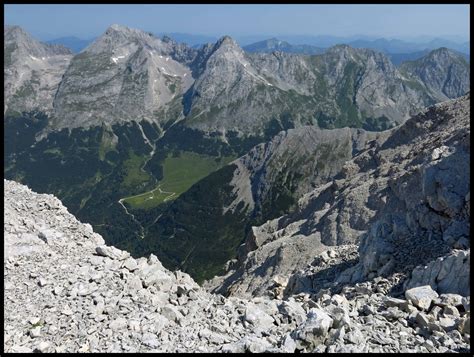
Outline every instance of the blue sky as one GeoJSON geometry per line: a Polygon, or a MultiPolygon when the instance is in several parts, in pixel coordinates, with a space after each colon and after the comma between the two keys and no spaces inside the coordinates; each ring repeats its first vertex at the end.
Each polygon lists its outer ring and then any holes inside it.
{"type": "Polygon", "coordinates": [[[258,35],[266,35],[275,36],[279,34],[297,35],[326,35],[341,36],[364,35],[382,37],[402,38],[456,36],[468,41],[470,24],[469,5],[300,5],[157,5],[4,5],[5,23],[11,25],[20,25],[37,38],[43,40],[72,35],[82,38],[89,38],[101,35],[110,24],[116,23],[153,32],[176,32],[220,36],[226,34],[233,36],[258,35]]]}

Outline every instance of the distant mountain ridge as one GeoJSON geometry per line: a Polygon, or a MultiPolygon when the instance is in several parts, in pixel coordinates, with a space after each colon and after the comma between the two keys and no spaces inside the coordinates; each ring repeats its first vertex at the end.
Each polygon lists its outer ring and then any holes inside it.
{"type": "Polygon", "coordinates": [[[433,50],[440,47],[446,47],[456,51],[462,52],[469,55],[469,42],[462,43],[441,39],[434,39],[425,43],[414,43],[395,39],[389,40],[383,38],[372,40],[373,41],[359,40],[348,42],[351,47],[360,48],[373,48],[385,53],[408,53],[426,50],[433,50]]]}
{"type": "MultiPolygon", "coordinates": [[[[378,38],[371,36],[364,36],[360,35],[347,37],[341,36],[317,35],[286,35],[282,34],[274,37],[259,35],[247,35],[235,36],[236,42],[243,47],[251,47],[261,43],[275,40],[286,42],[291,46],[295,46],[295,50],[300,50],[300,46],[307,47],[306,51],[311,51],[313,47],[322,48],[328,48],[340,44],[347,44],[352,47],[361,48],[371,48],[389,54],[405,54],[432,50],[441,47],[446,47],[469,56],[470,50],[470,42],[445,38],[426,38],[410,39],[378,38]]],[[[219,38],[219,36],[172,32],[155,32],[156,36],[161,37],[166,36],[172,38],[178,43],[184,43],[191,47],[197,48],[207,43],[215,43],[219,38]]],[[[61,44],[77,53],[91,43],[96,38],[86,39],[82,39],[75,36],[65,36],[59,38],[46,41],[44,42],[55,44],[61,44]]]]}
{"type": "MultiPolygon", "coordinates": [[[[422,107],[440,100],[422,87],[413,87],[414,80],[401,75],[385,56],[372,50],[357,49],[342,45],[330,48],[324,54],[309,56],[283,53],[276,55],[269,53],[247,53],[231,38],[226,35],[214,44],[208,44],[196,50],[165,36],[161,39],[149,33],[114,24],[100,37],[71,59],[54,96],[54,103],[47,104],[52,108],[51,128],[84,127],[134,119],[154,122],[162,126],[171,124],[166,113],[183,112],[173,119],[183,121],[180,125],[206,133],[216,133],[226,141],[227,132],[234,131],[236,135],[263,135],[273,122],[282,128],[316,123],[325,128],[346,126],[382,129],[400,123],[422,107]],[[363,83],[379,82],[375,91],[363,83]]],[[[273,45],[279,46],[284,44],[273,41],[273,45]]]]}
{"type": "Polygon", "coordinates": [[[88,46],[91,43],[96,39],[94,38],[87,39],[83,39],[73,36],[66,36],[68,37],[63,37],[51,40],[46,41],[46,43],[53,44],[59,44],[64,46],[70,49],[74,53],[78,53],[88,46]]]}
{"type": "MultiPolygon", "coordinates": [[[[289,53],[314,54],[321,54],[325,52],[327,48],[308,45],[293,45],[286,41],[282,41],[276,38],[272,38],[270,39],[250,44],[242,47],[245,51],[253,53],[270,53],[274,51],[279,51],[289,53]]],[[[411,61],[419,59],[431,52],[431,49],[427,48],[415,52],[416,46],[400,46],[391,50],[387,50],[387,46],[381,46],[377,44],[377,41],[364,41],[360,40],[359,42],[348,42],[350,46],[358,48],[367,48],[380,51],[386,54],[394,65],[398,66],[405,61],[411,61]],[[408,51],[406,52],[397,52],[399,51],[408,51]]],[[[467,42],[462,46],[452,46],[457,48],[460,47],[464,52],[453,50],[468,61],[470,60],[469,49],[469,42],[467,42]],[[467,44],[467,47],[463,46],[467,44]]],[[[446,41],[440,40],[437,42],[446,43],[446,41]]],[[[434,39],[430,44],[437,43],[434,39]]],[[[384,40],[382,43],[389,42],[384,40]]]]}
{"type": "Polygon", "coordinates": [[[309,45],[292,45],[288,42],[279,40],[276,38],[271,39],[267,40],[244,46],[243,49],[248,52],[269,52],[278,51],[291,53],[314,54],[322,54],[326,49],[309,45]]]}

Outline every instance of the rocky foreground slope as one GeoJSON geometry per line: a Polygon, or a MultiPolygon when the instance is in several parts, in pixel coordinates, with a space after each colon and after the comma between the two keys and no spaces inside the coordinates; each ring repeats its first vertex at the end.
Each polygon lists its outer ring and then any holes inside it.
{"type": "Polygon", "coordinates": [[[297,351],[332,352],[469,352],[470,330],[470,298],[455,294],[438,294],[428,286],[416,287],[407,291],[402,299],[386,296],[390,281],[382,278],[359,284],[347,285],[339,294],[321,293],[314,295],[303,293],[281,300],[258,297],[250,300],[210,294],[193,282],[187,274],[165,270],[156,257],[133,259],[128,253],[106,245],[101,237],[92,231],[91,227],[76,220],[54,196],[34,193],[25,186],[4,179],[5,234],[4,273],[5,302],[4,309],[4,352],[140,352],[155,351],[178,352],[207,351],[238,352],[293,352],[297,351]]]}

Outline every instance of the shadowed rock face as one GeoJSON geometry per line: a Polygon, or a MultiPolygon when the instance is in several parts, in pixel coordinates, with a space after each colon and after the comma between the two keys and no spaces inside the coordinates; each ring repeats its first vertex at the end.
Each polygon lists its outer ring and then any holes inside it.
{"type": "Polygon", "coordinates": [[[266,211],[273,211],[280,196],[286,195],[290,198],[294,199],[309,191],[316,185],[324,183],[339,172],[345,162],[351,158],[354,154],[370,137],[376,137],[377,133],[370,133],[360,130],[346,128],[330,130],[322,130],[315,127],[307,126],[282,132],[266,143],[255,146],[247,154],[231,163],[237,165],[231,184],[236,192],[240,192],[229,207],[224,208],[224,212],[242,203],[253,209],[256,215],[266,211]],[[286,192],[281,191],[286,186],[286,192]]]}
{"type": "MultiPolygon", "coordinates": [[[[453,248],[464,249],[469,248],[470,187],[469,183],[470,137],[469,112],[470,94],[461,98],[430,107],[398,128],[381,133],[343,166],[341,173],[329,182],[318,187],[299,200],[299,208],[293,213],[270,221],[259,227],[252,227],[252,233],[243,250],[246,254],[242,255],[225,277],[218,277],[208,284],[220,292],[247,295],[264,293],[261,283],[268,287],[273,285],[268,281],[277,274],[288,277],[299,269],[304,269],[292,279],[293,288],[304,286],[318,290],[323,286],[312,286],[311,279],[303,285],[297,281],[307,280],[315,269],[303,267],[313,261],[300,258],[306,254],[317,253],[326,249],[343,258],[339,250],[354,244],[359,246],[359,262],[343,273],[340,268],[338,281],[342,283],[402,272],[407,275],[418,265],[427,263],[450,252],[453,248]],[[341,248],[330,248],[324,246],[340,246],[341,248]]],[[[466,293],[465,282],[451,284],[452,291],[466,293]]],[[[423,278],[425,273],[416,272],[414,279],[429,283],[434,280],[423,278]]],[[[450,289],[446,283],[441,283],[443,293],[450,289]]],[[[435,277],[439,272],[439,266],[431,269],[435,277]]]]}

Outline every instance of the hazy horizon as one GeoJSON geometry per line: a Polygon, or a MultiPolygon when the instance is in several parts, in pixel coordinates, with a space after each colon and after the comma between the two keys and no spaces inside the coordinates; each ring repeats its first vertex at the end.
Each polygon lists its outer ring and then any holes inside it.
{"type": "Polygon", "coordinates": [[[101,35],[110,25],[115,23],[155,33],[171,33],[190,34],[198,36],[219,37],[227,35],[237,38],[254,37],[267,38],[283,36],[331,36],[345,38],[375,38],[397,39],[414,42],[440,38],[461,42],[469,41],[469,5],[182,5],[160,5],[4,5],[4,24],[21,26],[35,37],[43,41],[72,36],[82,39],[90,39],[101,35]]]}

